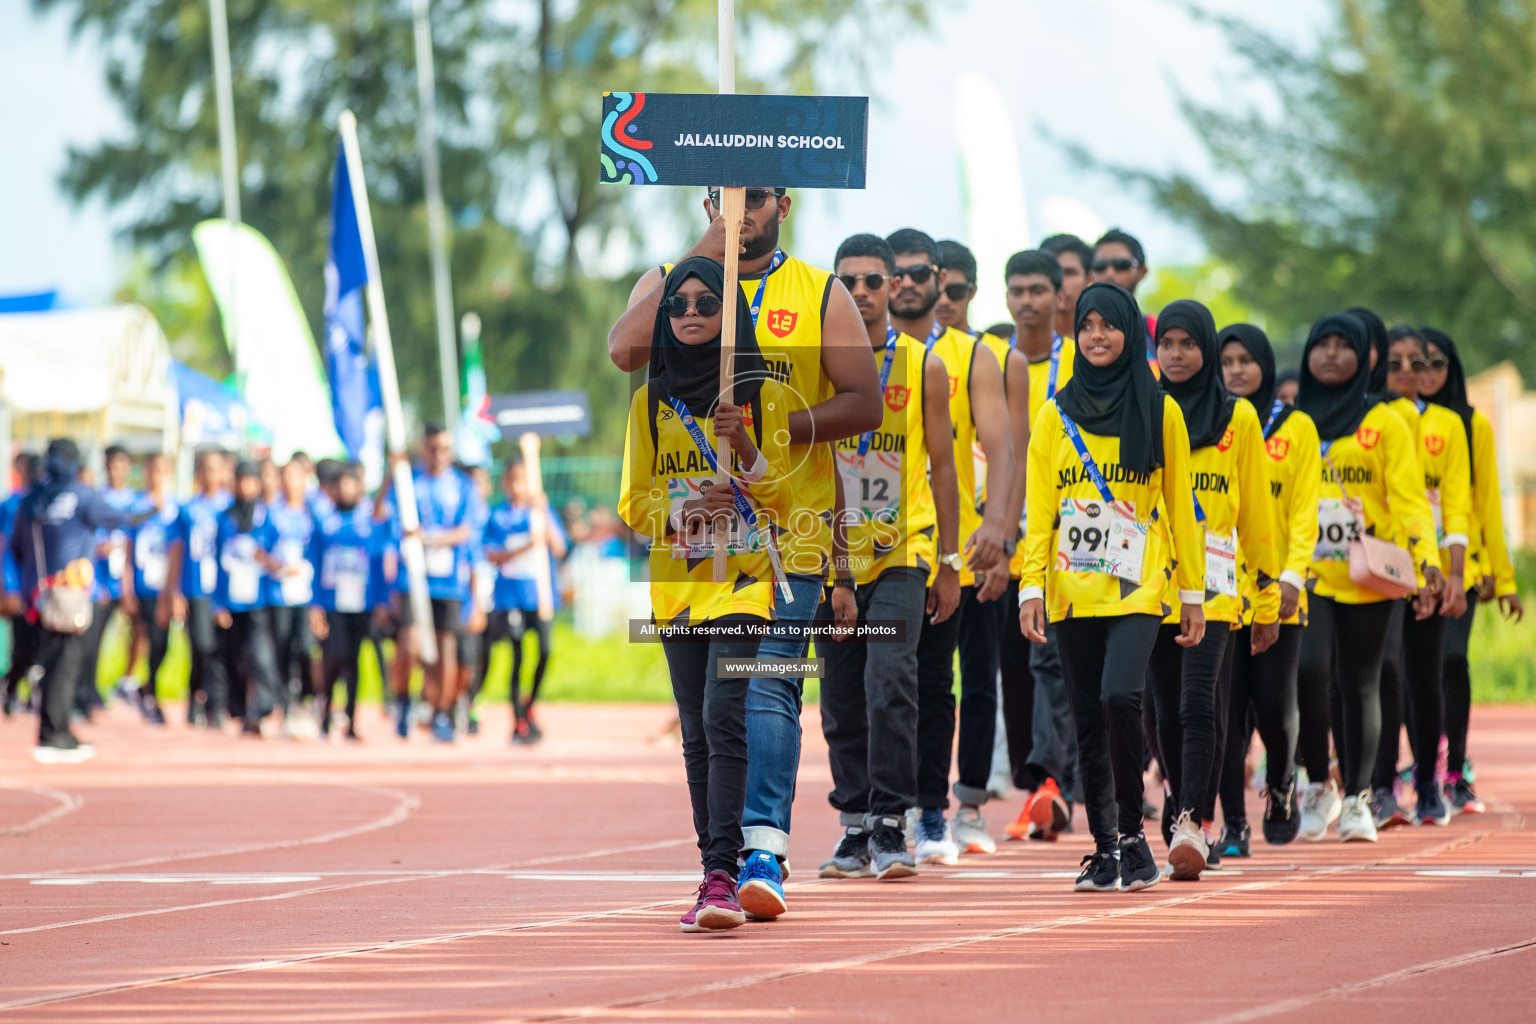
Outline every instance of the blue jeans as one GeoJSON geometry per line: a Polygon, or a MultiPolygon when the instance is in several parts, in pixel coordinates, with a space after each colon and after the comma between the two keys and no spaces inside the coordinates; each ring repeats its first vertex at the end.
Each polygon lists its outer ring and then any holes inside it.
{"type": "MultiPolygon", "coordinates": [[[[801,743],[800,715],[803,689],[802,679],[774,678],[752,678],[746,700],[748,767],[742,829],[744,850],[766,850],[782,860],[787,857],[792,803],[794,798],[801,743]]],[[[816,615],[824,588],[823,575],[787,574],[793,600],[777,607],[777,624],[811,622],[816,615]]],[[[807,639],[772,631],[759,642],[758,657],[796,659],[806,657],[807,639]]]]}

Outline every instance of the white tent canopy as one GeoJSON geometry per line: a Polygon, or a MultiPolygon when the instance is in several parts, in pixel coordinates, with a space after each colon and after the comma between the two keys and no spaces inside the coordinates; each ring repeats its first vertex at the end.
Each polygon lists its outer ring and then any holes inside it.
{"type": "Polygon", "coordinates": [[[166,383],[170,357],[167,341],[152,313],[137,304],[105,308],[0,316],[0,397],[11,412],[13,434],[17,440],[40,442],[64,433],[91,447],[121,440],[137,448],[169,449],[174,444],[177,415],[175,401],[166,383]]]}

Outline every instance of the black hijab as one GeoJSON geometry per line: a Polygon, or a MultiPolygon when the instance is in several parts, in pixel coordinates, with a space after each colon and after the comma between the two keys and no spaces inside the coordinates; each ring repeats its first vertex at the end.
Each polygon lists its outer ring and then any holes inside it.
{"type": "Polygon", "coordinates": [[[1097,282],[1084,289],[1077,302],[1074,324],[1078,337],[1088,312],[1098,312],[1108,324],[1121,331],[1126,341],[1119,357],[1107,367],[1095,367],[1080,351],[1073,368],[1073,377],[1054,396],[1060,410],[1068,414],[1084,431],[1120,439],[1120,463],[1133,472],[1148,473],[1163,465],[1163,393],[1145,357],[1144,347],[1139,341],[1145,337],[1145,321],[1132,294],[1110,282],[1097,282]]]}
{"type": "Polygon", "coordinates": [[[1237,399],[1224,389],[1220,366],[1220,353],[1213,316],[1206,306],[1194,300],[1178,300],[1169,304],[1159,313],[1156,323],[1156,336],[1159,341],[1166,331],[1175,327],[1184,329],[1194,340],[1201,351],[1202,365],[1190,378],[1181,383],[1171,381],[1165,374],[1162,380],[1163,388],[1179,404],[1186,423],[1191,450],[1213,446],[1221,440],[1231,420],[1237,399]]]}
{"type": "Polygon", "coordinates": [[[1267,426],[1266,434],[1278,429],[1293,410],[1291,406],[1283,406],[1276,415],[1271,428],[1269,423],[1279,383],[1273,349],[1267,335],[1260,327],[1247,323],[1236,323],[1222,329],[1218,336],[1218,352],[1223,351],[1227,344],[1236,343],[1243,347],[1261,368],[1261,381],[1259,387],[1248,399],[1256,409],[1261,425],[1267,426]]]}
{"type": "Polygon", "coordinates": [[[1390,340],[1385,323],[1374,311],[1364,307],[1353,307],[1343,311],[1359,319],[1366,329],[1371,349],[1375,352],[1377,357],[1375,369],[1370,371],[1368,394],[1390,401],[1395,395],[1387,390],[1390,340]]]}
{"type": "MultiPolygon", "coordinates": [[[[1473,408],[1468,400],[1465,373],[1454,341],[1443,332],[1431,327],[1424,327],[1417,330],[1418,336],[1428,345],[1432,345],[1444,355],[1448,363],[1445,383],[1436,394],[1420,394],[1424,401],[1446,407],[1457,414],[1463,422],[1470,454],[1473,441],[1473,408]]],[[[1475,465],[1472,473],[1475,480],[1475,465]]]]}
{"type": "Polygon", "coordinates": [[[1354,432],[1368,411],[1381,399],[1376,395],[1367,393],[1372,376],[1368,360],[1373,343],[1364,322],[1354,314],[1341,312],[1326,315],[1313,325],[1302,356],[1299,389],[1296,406],[1314,419],[1321,441],[1332,441],[1354,432]],[[1328,335],[1338,335],[1345,339],[1356,352],[1358,363],[1356,374],[1342,386],[1324,386],[1311,374],[1309,363],[1310,352],[1328,335]]]}
{"type": "MultiPolygon", "coordinates": [[[[652,336],[648,380],[650,386],[653,431],[657,403],[669,395],[681,401],[695,417],[710,417],[721,392],[720,353],[721,344],[719,336],[704,344],[689,345],[680,341],[674,332],[670,318],[658,308],[652,336]]],[[[738,296],[734,363],[735,377],[733,404],[744,407],[756,397],[767,374],[766,364],[758,345],[748,303],[738,296]]],[[[721,264],[705,257],[691,257],[677,264],[665,279],[664,298],[672,297],[689,277],[698,278],[716,297],[724,296],[724,269],[721,264]]]]}

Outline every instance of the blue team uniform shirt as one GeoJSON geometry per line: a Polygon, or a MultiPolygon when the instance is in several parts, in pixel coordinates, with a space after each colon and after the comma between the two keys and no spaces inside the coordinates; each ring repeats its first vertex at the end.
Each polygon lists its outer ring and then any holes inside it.
{"type": "Polygon", "coordinates": [[[268,606],[267,572],[257,558],[258,550],[272,555],[280,537],[265,504],[256,503],[251,530],[242,532],[238,529],[231,509],[227,508],[220,513],[216,521],[215,543],[217,574],[213,603],[215,607],[232,612],[243,612],[268,606]]]}
{"type": "Polygon", "coordinates": [[[168,555],[171,542],[175,539],[180,510],[174,502],[168,500],[160,510],[142,523],[131,533],[130,550],[135,594],[141,602],[156,599],[165,586],[168,569],[168,555]]]}
{"type": "Polygon", "coordinates": [[[308,559],[315,571],[312,604],[329,612],[353,613],[367,612],[388,601],[384,575],[384,561],[391,542],[391,530],[389,524],[373,522],[371,507],[361,504],[349,512],[335,510],[318,518],[311,535],[308,559]]]}
{"type": "Polygon", "coordinates": [[[297,567],[298,573],[269,577],[267,585],[267,603],[274,607],[300,607],[309,605],[313,597],[313,580],[315,571],[307,556],[316,518],[307,503],[295,509],[280,499],[265,506],[278,534],[277,544],[272,554],[282,565],[297,567]]]}
{"type": "MultiPolygon", "coordinates": [[[[453,530],[463,525],[469,525],[471,535],[468,541],[450,548],[425,547],[428,592],[432,599],[466,602],[470,597],[473,551],[479,542],[478,525],[484,518],[484,506],[469,476],[451,467],[436,478],[419,471],[414,476],[418,512],[423,534],[453,530]]],[[[407,574],[402,570],[397,576],[396,588],[402,592],[408,589],[407,574]]],[[[403,533],[397,512],[393,518],[397,544],[403,533]]]]}
{"type": "MultiPolygon", "coordinates": [[[[535,551],[529,549],[499,567],[496,580],[494,607],[496,611],[531,610],[538,607],[536,578],[537,567],[535,551]]],[[[483,546],[487,550],[526,548],[531,538],[531,506],[516,506],[504,501],[492,508],[484,533],[483,546]]],[[[548,555],[553,607],[560,607],[559,587],[555,585],[557,563],[551,551],[548,555]]],[[[546,502],[545,515],[554,532],[566,539],[562,522],[546,502]]]]}
{"type": "MultiPolygon", "coordinates": [[[[131,535],[125,530],[98,530],[96,544],[111,542],[114,546],[108,556],[95,559],[96,597],[98,601],[116,601],[122,597],[122,579],[130,564],[128,547],[131,535]]],[[[140,512],[148,510],[151,506],[145,495],[128,488],[108,488],[100,492],[102,500],[110,507],[122,511],[140,512]]]]}
{"type": "Polygon", "coordinates": [[[99,529],[125,529],[133,524],[134,514],[108,506],[96,490],[72,479],[56,491],[41,493],[33,491],[20,503],[7,546],[17,565],[21,594],[35,594],[40,576],[53,576],[76,560],[94,560],[95,537],[99,529]],[[38,567],[33,523],[38,523],[46,565],[38,567]]]}
{"type": "Polygon", "coordinates": [[[212,598],[217,584],[218,572],[216,549],[219,516],[232,503],[232,496],[225,491],[213,497],[197,495],[182,505],[174,541],[179,541],[183,547],[183,554],[180,583],[183,595],[188,599],[212,598]]]}
{"type": "Polygon", "coordinates": [[[0,502],[0,545],[4,549],[0,559],[0,576],[7,592],[19,592],[21,587],[19,566],[10,549],[9,540],[19,507],[20,502],[26,490],[18,490],[0,502]]]}

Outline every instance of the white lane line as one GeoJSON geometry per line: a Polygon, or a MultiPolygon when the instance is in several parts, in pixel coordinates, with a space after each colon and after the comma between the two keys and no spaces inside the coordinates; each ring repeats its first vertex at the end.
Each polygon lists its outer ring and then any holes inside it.
{"type": "Polygon", "coordinates": [[[135,860],[65,869],[45,873],[51,876],[89,874],[158,864],[318,845],[358,836],[391,827],[407,820],[420,806],[420,798],[414,794],[384,787],[338,782],[317,782],[312,784],[332,785],[383,796],[396,800],[395,805],[384,815],[359,825],[302,838],[246,844],[205,851],[191,851],[183,853],[148,857],[135,860]]]}
{"type": "MultiPolygon", "coordinates": [[[[0,935],[19,935],[87,925],[258,902],[270,902],[326,893],[421,880],[461,876],[524,867],[534,867],[550,863],[560,863],[606,856],[644,852],[697,842],[689,837],[636,845],[542,858],[508,864],[462,869],[449,869],[436,872],[387,875],[365,881],[318,886],[280,893],[173,906],[92,917],[0,931],[0,935]]],[[[689,880],[696,880],[696,875],[689,875],[689,880]]],[[[13,1004],[0,1004],[1,1009],[13,1004]]]]}
{"type": "Polygon", "coordinates": [[[79,809],[85,803],[83,798],[66,792],[42,786],[0,783],[3,788],[32,793],[56,801],[55,806],[20,824],[0,829],[0,837],[12,837],[24,835],[53,822],[79,809]]]}
{"type": "Polygon", "coordinates": [[[1391,985],[1425,975],[1524,951],[1536,950],[1536,937],[1518,942],[1438,959],[1390,972],[1362,981],[1337,985],[1319,991],[1218,1017],[1208,1019],[1200,1024],[1241,1024],[1291,1012],[1316,1003],[1391,985]]]}

